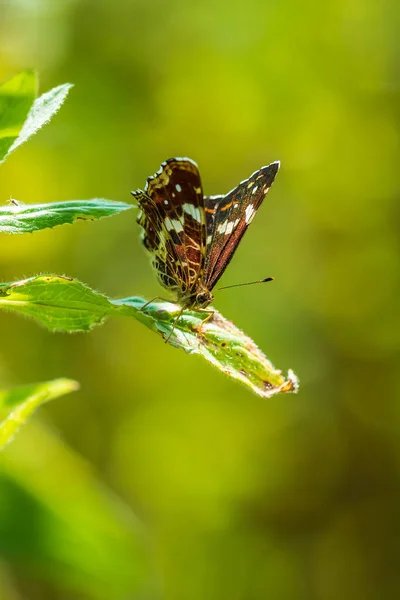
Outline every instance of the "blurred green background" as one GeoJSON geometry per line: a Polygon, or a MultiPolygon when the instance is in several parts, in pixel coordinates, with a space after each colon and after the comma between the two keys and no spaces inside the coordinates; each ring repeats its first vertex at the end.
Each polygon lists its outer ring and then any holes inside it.
{"type": "MultiPolygon", "coordinates": [[[[1,166],[0,203],[11,197],[27,203],[102,197],[125,201],[167,157],[186,155],[198,161],[206,194],[224,193],[264,164],[280,158],[282,166],[274,186],[225,275],[224,285],[274,275],[274,284],[229,290],[217,296],[215,306],[255,340],[279,369],[293,368],[300,378],[300,393],[263,400],[198,360],[168,346],[133,319],[114,319],[87,335],[52,335],[31,321],[0,313],[0,380],[3,387],[64,376],[81,381],[81,391],[44,406],[0,456],[0,600],[384,600],[400,597],[400,383],[399,254],[400,250],[399,43],[400,12],[397,2],[290,0],[206,1],[106,0],[3,0],[0,6],[0,81],[29,66],[40,71],[42,92],[68,80],[76,85],[55,120],[1,166]]],[[[134,210],[110,219],[1,239],[0,276],[4,282],[46,272],[72,275],[115,298],[133,295],[154,296],[160,291],[139,240],[134,210]]]]}

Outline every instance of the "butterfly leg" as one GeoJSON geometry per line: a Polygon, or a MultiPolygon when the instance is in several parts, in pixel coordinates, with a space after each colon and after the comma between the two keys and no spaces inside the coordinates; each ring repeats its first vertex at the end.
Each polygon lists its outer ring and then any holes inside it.
{"type": "Polygon", "coordinates": [[[202,331],[204,324],[214,317],[215,311],[211,310],[209,311],[205,310],[204,312],[208,313],[207,314],[207,315],[202,321],[198,329],[197,330],[198,335],[202,335],[202,331]]]}
{"type": "Polygon", "coordinates": [[[140,309],[140,312],[143,312],[146,308],[146,307],[150,305],[156,300],[163,300],[163,298],[159,296],[157,296],[152,299],[144,304],[140,309]]]}
{"type": "Polygon", "coordinates": [[[184,307],[182,307],[175,319],[174,319],[171,330],[166,339],[165,338],[165,343],[169,343],[168,342],[173,332],[178,321],[182,315],[183,311],[184,311],[184,307]]]}

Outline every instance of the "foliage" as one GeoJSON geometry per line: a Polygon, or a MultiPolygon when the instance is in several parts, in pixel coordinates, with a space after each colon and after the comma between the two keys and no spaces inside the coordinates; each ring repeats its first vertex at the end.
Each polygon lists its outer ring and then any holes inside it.
{"type": "MultiPolygon", "coordinates": [[[[67,277],[43,275],[10,284],[0,284],[0,306],[35,318],[52,331],[87,331],[111,314],[123,314],[135,317],[160,334],[174,346],[181,347],[190,353],[198,353],[223,372],[247,384],[259,395],[267,397],[280,392],[297,391],[298,384],[295,375],[290,371],[287,382],[259,350],[251,340],[215,311],[203,326],[204,314],[187,311],[176,321],[181,308],[167,303],[147,302],[139,298],[112,301],[78,281],[67,277]]],[[[14,149],[26,140],[54,115],[63,102],[71,86],[67,84],[53,89],[30,104],[37,84],[34,73],[26,71],[2,86],[3,108],[2,122],[3,139],[8,143],[4,146],[3,159],[14,149]]],[[[14,200],[6,207],[0,207],[0,232],[15,233],[24,233],[82,220],[92,220],[112,215],[131,207],[127,204],[100,199],[84,201],[74,201],[35,205],[26,205],[14,200]]]]}
{"type": "MultiPolygon", "coordinates": [[[[5,161],[9,154],[26,141],[54,116],[66,98],[72,85],[68,84],[61,85],[36,98],[38,84],[36,72],[26,70],[0,86],[0,163],[5,161]]],[[[131,207],[125,204],[102,199],[62,202],[49,204],[27,205],[11,199],[9,206],[0,207],[0,233],[27,233],[81,220],[92,220],[116,214],[131,207]]],[[[19,427],[39,405],[63,394],[76,390],[78,386],[77,382],[66,379],[59,379],[53,381],[25,386],[6,391],[0,391],[0,410],[12,409],[0,424],[0,448],[10,440],[19,427]]]]}
{"type": "MultiPolygon", "coordinates": [[[[185,154],[198,162],[206,194],[223,194],[264,164],[281,159],[280,176],[225,273],[221,286],[275,276],[274,285],[227,290],[216,295],[214,306],[255,340],[280,367],[292,367],[301,377],[300,394],[277,395],[267,402],[199,359],[174,350],[134,318],[112,318],[89,334],[52,334],[25,318],[0,310],[0,381],[7,382],[43,381],[63,376],[79,381],[82,389],[42,407],[0,455],[0,600],[162,600],[328,600],[382,600],[399,598],[400,459],[399,164],[399,1],[264,2],[193,1],[152,2],[37,0],[0,2],[0,82],[31,63],[40,69],[41,91],[71,80],[75,85],[55,119],[0,165],[0,205],[10,196],[34,204],[99,197],[131,202],[130,190],[142,186],[165,158],[185,154]],[[155,589],[139,592],[134,581],[142,569],[135,547],[137,521],[132,509],[146,522],[145,543],[152,556],[151,579],[155,589]]],[[[112,219],[41,231],[32,235],[0,235],[0,281],[14,282],[42,273],[68,274],[113,298],[156,296],[159,290],[138,237],[134,209],[112,219]]]]}
{"type": "MultiPolygon", "coordinates": [[[[105,490],[94,491],[97,482],[86,473],[84,468],[70,450],[43,428],[35,443],[35,428],[26,433],[27,446],[34,444],[36,457],[43,452],[41,470],[36,470],[32,479],[26,469],[30,450],[23,453],[22,478],[18,480],[18,470],[21,466],[15,456],[8,454],[0,476],[0,552],[2,559],[34,564],[36,569],[45,571],[51,563],[52,578],[64,579],[66,589],[84,591],[93,598],[114,597],[142,589],[146,571],[146,553],[141,539],[142,534],[132,514],[120,515],[105,490]],[[58,551],[50,551],[32,532],[32,521],[35,517],[39,522],[51,523],[53,541],[59,537],[58,551]],[[50,504],[37,502],[43,471],[50,473],[54,481],[60,480],[60,495],[56,493],[50,504]],[[64,485],[68,481],[76,486],[78,481],[80,492],[69,494],[67,502],[64,485]],[[73,551],[65,557],[65,539],[73,551]],[[107,551],[112,551],[113,559],[105,558],[107,551]],[[74,507],[74,518],[69,515],[70,508],[74,507]],[[12,464],[12,477],[6,470],[12,464]],[[22,505],[24,510],[17,512],[22,505]]],[[[25,71],[0,87],[0,162],[47,123],[63,103],[71,86],[67,84],[59,86],[36,99],[37,77],[33,71],[25,71]]],[[[132,207],[124,203],[97,198],[91,200],[58,202],[45,204],[26,204],[12,199],[7,206],[0,207],[0,233],[30,233],[64,224],[72,224],[79,220],[90,221],[117,214],[132,207]]],[[[4,447],[38,407],[52,399],[79,389],[79,384],[73,380],[65,378],[0,390],[0,448],[4,447]]],[[[15,294],[12,299],[12,308],[29,314],[29,306],[15,294]]],[[[53,314],[48,306],[42,304],[38,312],[41,317],[51,322],[53,314]]],[[[0,596],[7,592],[3,582],[5,574],[0,564],[0,596]]],[[[0,284],[2,297],[9,295],[7,286],[0,284]]],[[[71,295],[70,310],[76,316],[71,295]]],[[[47,278],[36,278],[45,282],[47,278]]]]}
{"type": "Polygon", "coordinates": [[[0,449],[10,440],[19,428],[36,409],[42,404],[60,396],[79,389],[79,384],[73,380],[63,379],[59,379],[46,382],[16,387],[9,390],[0,390],[0,415],[5,412],[6,415],[0,423],[0,449]]]}
{"type": "Polygon", "coordinates": [[[132,207],[124,203],[101,199],[90,199],[92,200],[58,202],[47,204],[31,204],[27,205],[14,200],[10,202],[9,206],[0,206],[0,233],[31,233],[43,229],[65,224],[71,224],[79,220],[90,221],[114,215],[132,207]]]}
{"type": "Polygon", "coordinates": [[[110,300],[104,295],[94,291],[84,284],[72,278],[49,275],[43,275],[10,284],[0,284],[0,308],[13,311],[33,318],[52,331],[75,332],[89,330],[112,315],[123,315],[135,317],[151,329],[159,333],[174,346],[183,348],[189,353],[199,354],[209,362],[230,376],[243,382],[261,396],[268,397],[280,392],[297,391],[297,379],[291,371],[287,382],[259,350],[251,340],[215,311],[207,322],[203,320],[211,315],[200,312],[186,311],[176,320],[180,313],[180,307],[167,302],[147,302],[140,298],[128,298],[120,300],[110,300]]]}
{"type": "Polygon", "coordinates": [[[36,93],[38,85],[37,74],[33,71],[24,71],[0,86],[0,163],[4,161],[10,153],[26,141],[54,116],[65,100],[72,86],[71,84],[64,84],[57,87],[37,98],[36,93]]]}

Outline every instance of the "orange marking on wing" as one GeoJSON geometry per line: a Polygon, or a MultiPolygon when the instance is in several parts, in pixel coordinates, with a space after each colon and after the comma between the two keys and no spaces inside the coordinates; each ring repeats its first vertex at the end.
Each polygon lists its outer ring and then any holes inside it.
{"type": "Polygon", "coordinates": [[[231,207],[233,203],[233,201],[231,202],[230,203],[226,205],[221,208],[221,211],[225,211],[231,207]]]}

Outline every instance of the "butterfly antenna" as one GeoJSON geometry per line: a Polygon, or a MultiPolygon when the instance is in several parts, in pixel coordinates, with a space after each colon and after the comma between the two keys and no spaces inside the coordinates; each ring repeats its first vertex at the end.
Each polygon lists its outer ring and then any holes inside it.
{"type": "Polygon", "coordinates": [[[231,288],[244,286],[268,282],[274,280],[274,278],[273,277],[269,277],[264,279],[255,281],[237,284],[226,286],[219,288],[217,288],[217,292],[218,291],[231,288]]]}

